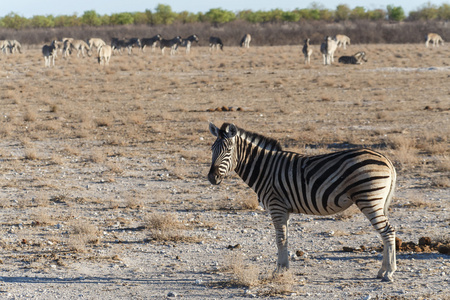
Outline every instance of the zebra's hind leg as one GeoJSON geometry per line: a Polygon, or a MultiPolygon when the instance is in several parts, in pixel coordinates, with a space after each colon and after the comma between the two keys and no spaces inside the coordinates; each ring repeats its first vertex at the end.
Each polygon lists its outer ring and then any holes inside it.
{"type": "Polygon", "coordinates": [[[375,229],[381,236],[383,243],[383,257],[382,266],[377,275],[377,278],[382,278],[382,281],[393,281],[393,273],[397,270],[396,263],[395,234],[395,230],[389,223],[387,218],[383,212],[383,208],[380,202],[379,205],[375,204],[371,201],[365,201],[357,201],[356,203],[359,208],[370,221],[372,225],[375,229]]]}

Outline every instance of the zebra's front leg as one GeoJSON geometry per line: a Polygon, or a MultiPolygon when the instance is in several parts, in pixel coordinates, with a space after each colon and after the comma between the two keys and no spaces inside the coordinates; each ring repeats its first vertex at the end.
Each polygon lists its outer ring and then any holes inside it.
{"type": "Polygon", "coordinates": [[[280,213],[271,215],[273,223],[275,228],[276,240],[278,252],[277,267],[275,272],[282,272],[289,269],[288,245],[288,221],[289,215],[287,212],[282,214],[280,213]]]}

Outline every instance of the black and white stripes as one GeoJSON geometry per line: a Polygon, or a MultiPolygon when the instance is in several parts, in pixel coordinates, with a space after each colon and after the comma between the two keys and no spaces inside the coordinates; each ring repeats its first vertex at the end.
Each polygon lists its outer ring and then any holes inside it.
{"type": "Polygon", "coordinates": [[[210,131],[217,138],[212,147],[212,163],[208,178],[212,184],[219,184],[229,171],[234,171],[256,192],[263,207],[270,212],[275,227],[278,250],[278,270],[289,267],[287,244],[287,226],[290,213],[300,213],[316,215],[327,215],[341,212],[355,203],[381,235],[384,244],[383,263],[377,277],[390,282],[396,269],[395,254],[395,232],[387,220],[387,210],[395,187],[396,173],[392,163],[384,156],[370,149],[357,149],[310,157],[292,152],[283,151],[278,141],[237,128],[234,124],[224,123],[220,129],[210,123],[210,131]]]}

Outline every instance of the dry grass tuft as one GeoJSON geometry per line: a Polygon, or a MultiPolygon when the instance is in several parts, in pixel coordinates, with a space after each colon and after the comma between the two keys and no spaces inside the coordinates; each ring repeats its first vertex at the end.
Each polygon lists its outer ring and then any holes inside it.
{"type": "Polygon", "coordinates": [[[77,251],[84,252],[86,249],[86,245],[91,244],[95,244],[99,243],[100,239],[100,232],[97,227],[87,220],[77,219],[76,220],[72,220],[69,224],[70,229],[68,235],[68,240],[67,244],[72,250],[77,251]]]}
{"type": "Polygon", "coordinates": [[[246,264],[241,253],[232,253],[227,259],[227,268],[231,273],[232,278],[231,279],[231,284],[244,287],[252,287],[256,286],[260,284],[259,274],[260,272],[259,268],[255,265],[251,264],[246,264]]]}
{"type": "Polygon", "coordinates": [[[157,241],[177,241],[182,240],[183,237],[180,234],[181,224],[178,220],[176,215],[171,213],[167,213],[159,214],[156,213],[149,215],[146,221],[146,226],[151,232],[153,239],[157,241]]]}

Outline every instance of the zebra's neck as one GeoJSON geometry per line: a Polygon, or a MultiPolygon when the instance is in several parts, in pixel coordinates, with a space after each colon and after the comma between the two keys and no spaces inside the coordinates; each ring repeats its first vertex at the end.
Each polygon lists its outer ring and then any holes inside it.
{"type": "Polygon", "coordinates": [[[258,193],[258,183],[263,175],[261,171],[264,167],[265,163],[269,157],[282,150],[280,145],[276,140],[239,129],[236,142],[237,151],[236,152],[236,166],[235,171],[243,180],[245,182],[258,193]]]}

